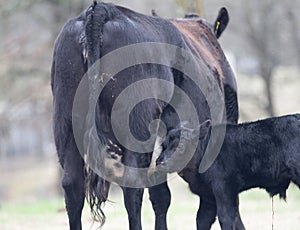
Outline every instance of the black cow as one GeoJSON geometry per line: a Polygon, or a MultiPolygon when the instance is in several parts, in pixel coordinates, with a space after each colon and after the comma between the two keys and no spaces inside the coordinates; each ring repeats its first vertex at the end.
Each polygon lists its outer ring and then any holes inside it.
{"type": "MultiPolygon", "coordinates": [[[[86,166],[74,139],[72,123],[72,108],[74,97],[80,81],[89,68],[101,57],[121,47],[142,42],[157,42],[171,44],[189,51],[198,57],[208,67],[203,75],[214,77],[219,83],[221,91],[225,90],[225,101],[227,108],[227,117],[235,123],[238,115],[235,79],[214,34],[206,25],[197,20],[167,20],[156,17],[143,15],[122,7],[111,4],[95,2],[92,6],[67,23],[60,33],[55,43],[51,75],[51,85],[53,94],[54,130],[55,142],[60,162],[64,171],[62,181],[62,185],[65,192],[65,201],[69,219],[70,229],[81,229],[81,214],[84,203],[84,198],[87,197],[93,213],[104,223],[105,217],[101,209],[101,204],[106,201],[109,188],[109,182],[100,177],[92,170],[85,170],[86,166]]],[[[151,64],[143,64],[128,68],[119,73],[110,80],[100,95],[97,105],[95,115],[97,130],[101,146],[93,146],[89,151],[102,153],[107,160],[102,165],[109,166],[110,162],[119,162],[118,167],[124,165],[140,168],[149,167],[152,157],[152,152],[141,154],[130,151],[120,144],[113,133],[110,121],[110,113],[115,100],[122,90],[131,84],[139,80],[153,77],[173,82],[189,94],[197,106],[200,122],[210,118],[209,109],[203,94],[187,76],[169,67],[151,64]]],[[[169,130],[179,123],[175,111],[164,102],[154,99],[149,99],[138,104],[130,115],[130,126],[133,136],[140,140],[147,140],[149,136],[148,126],[152,120],[159,118],[165,121],[169,130]]],[[[149,188],[150,197],[155,213],[155,229],[167,229],[166,220],[166,215],[170,202],[170,192],[166,182],[149,188]]],[[[141,207],[143,192],[143,188],[129,188],[123,187],[124,200],[128,215],[130,229],[141,229],[141,207]]],[[[138,179],[136,174],[131,180],[138,179]]],[[[157,93],[161,90],[158,86],[157,93]]]]}
{"type": "MultiPolygon", "coordinates": [[[[300,114],[283,116],[271,118],[254,122],[236,125],[227,125],[225,138],[220,152],[216,160],[206,172],[188,180],[191,190],[195,193],[201,196],[209,196],[211,200],[215,205],[215,209],[211,211],[210,219],[200,219],[207,222],[207,230],[214,221],[217,213],[222,230],[234,229],[235,215],[239,212],[237,200],[238,194],[243,191],[253,188],[259,187],[264,189],[272,196],[279,194],[280,198],[286,199],[286,191],[290,183],[293,182],[300,188],[300,114]]],[[[165,170],[171,173],[176,167],[176,162],[181,160],[188,148],[189,142],[197,136],[195,130],[184,127],[180,127],[169,131],[163,144],[163,151],[157,162],[161,170],[165,170]],[[183,144],[178,146],[179,140],[181,133],[183,134],[183,144]],[[179,148],[179,152],[174,155],[175,148],[179,148]],[[167,159],[173,156],[172,160],[167,159]]],[[[194,160],[191,165],[199,166],[209,138],[210,120],[201,124],[199,137],[200,141],[194,160]]],[[[220,129],[222,125],[214,127],[220,129]]],[[[196,167],[191,170],[197,170],[196,167]]]]}

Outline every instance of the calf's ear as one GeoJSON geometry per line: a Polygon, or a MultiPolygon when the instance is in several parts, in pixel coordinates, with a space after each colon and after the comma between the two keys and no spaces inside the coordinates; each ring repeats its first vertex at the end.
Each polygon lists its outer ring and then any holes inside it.
{"type": "Polygon", "coordinates": [[[182,137],[187,140],[191,140],[195,138],[199,137],[199,139],[202,139],[207,135],[209,130],[211,126],[211,120],[206,120],[197,127],[199,128],[193,129],[188,128],[183,125],[182,124],[180,129],[182,137]],[[196,135],[200,134],[199,135],[199,136],[196,135]]]}
{"type": "Polygon", "coordinates": [[[217,18],[214,24],[214,32],[217,38],[219,38],[223,32],[226,28],[228,24],[229,20],[229,15],[227,9],[224,7],[222,7],[219,11],[217,18]]]}
{"type": "Polygon", "coordinates": [[[199,129],[199,139],[203,139],[208,133],[211,126],[211,120],[208,120],[204,121],[204,122],[200,124],[199,129]]]}

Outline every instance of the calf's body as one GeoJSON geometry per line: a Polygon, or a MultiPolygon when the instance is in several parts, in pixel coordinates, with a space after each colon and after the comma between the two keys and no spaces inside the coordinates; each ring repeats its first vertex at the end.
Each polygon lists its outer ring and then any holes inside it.
{"type": "MultiPolygon", "coordinates": [[[[275,117],[254,122],[237,125],[227,125],[225,138],[218,156],[214,163],[206,172],[201,174],[196,171],[196,167],[190,169],[192,176],[186,178],[193,192],[203,197],[209,197],[211,201],[210,207],[215,206],[215,210],[210,209],[211,215],[205,222],[206,226],[210,226],[214,221],[217,214],[222,230],[236,229],[235,222],[236,214],[239,212],[238,207],[238,194],[243,191],[253,188],[263,188],[272,196],[279,194],[280,198],[286,198],[286,191],[290,183],[293,182],[300,188],[300,114],[295,114],[279,117],[275,117]]],[[[177,159],[171,155],[174,154],[169,147],[178,144],[180,135],[182,128],[170,131],[163,145],[163,150],[162,154],[156,163],[171,173],[172,169],[169,165],[167,157],[173,157],[168,160],[177,159]]],[[[200,141],[191,165],[199,166],[209,138],[209,134],[200,141]]],[[[183,158],[185,156],[181,153],[186,151],[189,139],[183,137],[185,144],[184,150],[179,152],[183,158]]],[[[200,137],[203,136],[203,129],[200,128],[200,137]]],[[[205,208],[207,204],[203,204],[203,212],[205,208]]],[[[186,135],[192,138],[196,138],[192,135],[186,135]]],[[[194,132],[191,128],[188,132],[194,132]]],[[[216,126],[217,129],[222,126],[216,126]]],[[[200,208],[198,212],[202,212],[200,208]]]]}

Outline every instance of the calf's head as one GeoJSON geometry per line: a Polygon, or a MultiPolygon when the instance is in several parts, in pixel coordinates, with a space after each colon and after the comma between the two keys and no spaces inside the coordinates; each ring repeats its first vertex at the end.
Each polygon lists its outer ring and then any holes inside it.
{"type": "Polygon", "coordinates": [[[211,126],[211,120],[207,120],[198,126],[196,129],[188,128],[183,124],[179,127],[169,130],[162,144],[162,151],[160,155],[156,161],[157,170],[166,172],[170,173],[173,172],[177,172],[181,170],[178,166],[184,158],[190,154],[189,150],[194,148],[190,148],[194,143],[198,144],[198,140],[202,141],[207,134],[211,126]]]}

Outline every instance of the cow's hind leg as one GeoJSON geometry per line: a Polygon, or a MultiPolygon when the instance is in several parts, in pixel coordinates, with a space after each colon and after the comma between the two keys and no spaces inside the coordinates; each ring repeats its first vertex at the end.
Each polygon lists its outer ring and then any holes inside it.
{"type": "Polygon", "coordinates": [[[293,157],[291,161],[287,163],[287,166],[290,170],[291,178],[292,182],[296,184],[299,188],[300,190],[300,167],[299,163],[300,159],[300,154],[296,153],[296,156],[293,157]]]}
{"type": "Polygon", "coordinates": [[[150,199],[152,203],[152,206],[154,210],[155,214],[155,230],[166,230],[167,228],[167,224],[166,217],[168,209],[170,205],[171,198],[171,194],[166,181],[164,183],[157,185],[154,186],[149,188],[150,199]]]}
{"type": "Polygon", "coordinates": [[[62,181],[62,186],[64,190],[65,194],[65,200],[69,221],[70,230],[82,230],[81,221],[81,215],[84,204],[85,193],[84,190],[84,163],[75,145],[74,145],[65,153],[65,157],[63,167],[64,169],[62,181]]]}
{"type": "Polygon", "coordinates": [[[142,201],[144,189],[140,188],[132,188],[122,187],[124,199],[125,206],[127,211],[129,223],[129,229],[132,230],[140,230],[142,229],[141,222],[141,211],[142,201]]]}
{"type": "Polygon", "coordinates": [[[300,190],[300,172],[294,172],[292,176],[292,180],[294,184],[295,183],[298,187],[300,190]]]}

